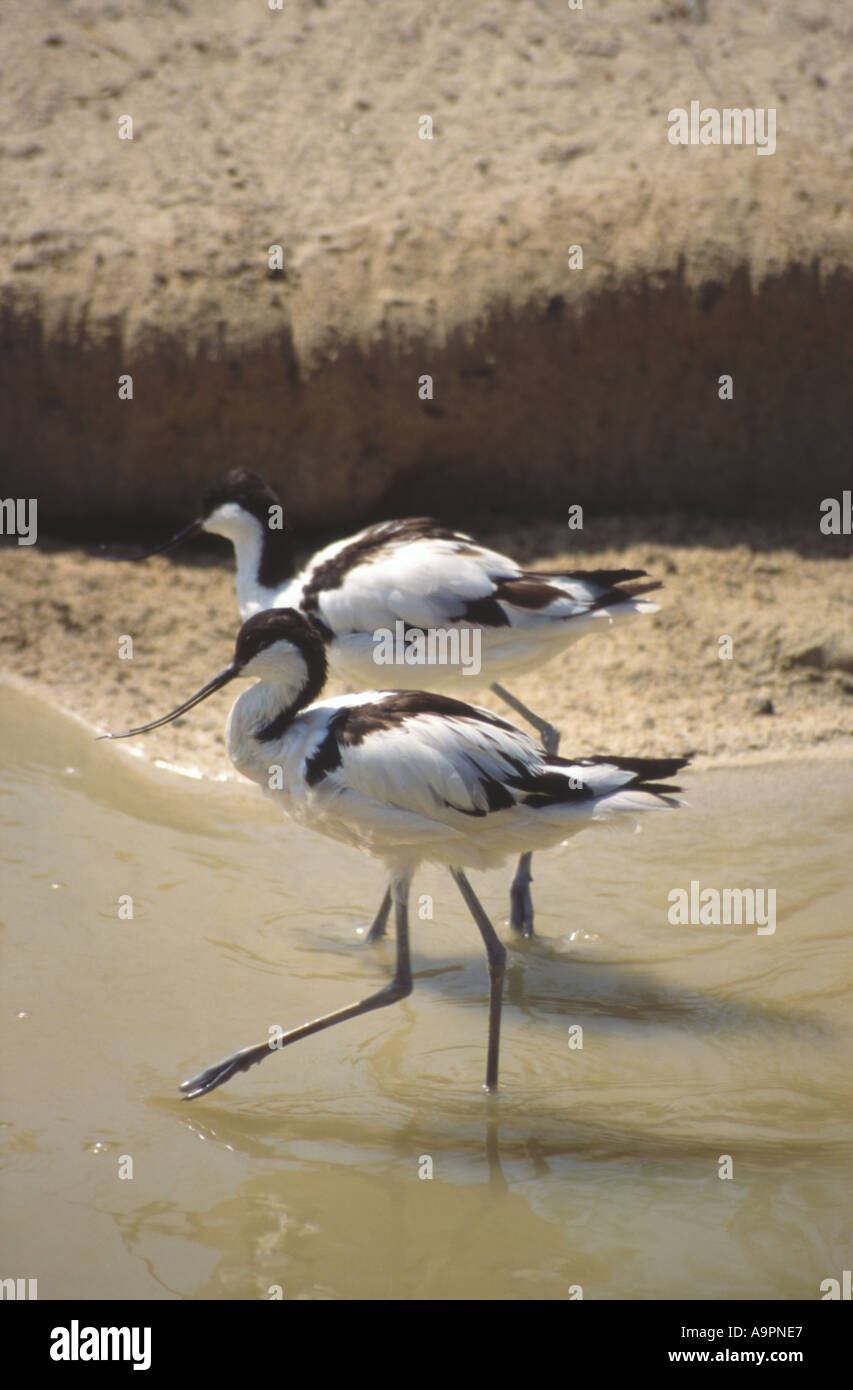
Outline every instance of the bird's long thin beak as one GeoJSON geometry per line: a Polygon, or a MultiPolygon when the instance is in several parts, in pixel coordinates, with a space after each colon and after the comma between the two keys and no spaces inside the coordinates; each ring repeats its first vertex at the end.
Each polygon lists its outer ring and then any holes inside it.
{"type": "Polygon", "coordinates": [[[123,738],[147,732],[173,721],[239,675],[239,668],[232,664],[209,682],[187,701],[172,712],[144,726],[125,731],[98,736],[99,739],[112,739],[123,738]]]}
{"type": "Polygon", "coordinates": [[[100,552],[99,557],[107,560],[138,561],[146,559],[156,554],[165,552],[198,534],[203,529],[204,523],[203,518],[198,518],[185,527],[168,540],[161,544],[135,555],[119,555],[100,552]]]}

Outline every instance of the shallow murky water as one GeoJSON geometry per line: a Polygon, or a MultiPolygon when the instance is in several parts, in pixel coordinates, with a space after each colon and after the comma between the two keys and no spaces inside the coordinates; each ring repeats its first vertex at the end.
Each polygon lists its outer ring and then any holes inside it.
{"type": "MultiPolygon", "coordinates": [[[[390,972],[393,946],[367,947],[357,934],[382,896],[379,865],[289,824],[254,789],[153,774],[68,720],[10,690],[0,690],[3,944],[2,1025],[3,1276],[38,1278],[39,1297],[264,1298],[278,1284],[285,1298],[563,1299],[579,1283],[586,1298],[819,1298],[819,1282],[850,1267],[853,1226],[853,1009],[853,894],[849,871],[853,792],[850,762],[830,759],[689,775],[690,809],[646,819],[642,835],[592,832],[535,860],[538,940],[510,947],[499,1097],[485,1097],[486,969],[478,935],[449,877],[428,869],[415,880],[415,895],[434,895],[434,921],[412,921],[416,991],[408,1001],[302,1042],[199,1102],[181,1102],[177,1082],[235,1048],[363,996],[390,972]],[[777,931],[760,936],[752,926],[670,926],[667,894],[696,880],[709,887],[775,887],[777,931]],[[117,915],[122,894],[133,895],[133,920],[117,915]],[[719,1179],[720,1155],[732,1156],[733,1179],[719,1179]],[[569,1027],[580,1024],[584,1049],[568,1047],[569,1027]]],[[[508,873],[473,879],[502,933],[508,873]]]]}

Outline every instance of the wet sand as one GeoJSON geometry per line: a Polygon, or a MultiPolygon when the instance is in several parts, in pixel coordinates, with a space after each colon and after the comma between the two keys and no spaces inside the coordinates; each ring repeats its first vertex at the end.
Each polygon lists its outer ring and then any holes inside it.
{"type": "MultiPolygon", "coordinates": [[[[514,693],[561,728],[565,752],[663,755],[692,751],[700,765],[798,753],[853,751],[853,582],[849,537],[821,537],[816,524],[786,527],[662,516],[589,520],[583,533],[554,524],[467,526],[474,534],[533,568],[640,567],[664,582],[660,613],[577,643],[540,671],[513,682],[514,693]],[[732,637],[732,659],[720,658],[720,638],[732,637]]],[[[40,539],[35,547],[6,546],[0,553],[0,678],[36,684],[50,700],[99,731],[124,729],[160,716],[180,703],[229,662],[238,625],[231,549],[222,542],[193,543],[172,557],[155,557],[141,564],[108,563],[67,544],[40,539]],[[133,660],[119,660],[119,637],[133,636],[133,660]]],[[[230,697],[213,697],[178,723],[122,746],[137,754],[214,776],[231,775],[223,738],[230,697]]],[[[500,710],[500,704],[472,678],[470,700],[500,710]]],[[[300,563],[330,535],[303,537],[300,563]]]]}

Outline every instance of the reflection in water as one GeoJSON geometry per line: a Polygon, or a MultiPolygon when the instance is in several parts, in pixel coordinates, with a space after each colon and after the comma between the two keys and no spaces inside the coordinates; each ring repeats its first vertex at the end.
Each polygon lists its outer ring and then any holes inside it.
{"type": "MultiPolygon", "coordinates": [[[[358,935],[382,887],[379,867],[290,825],[252,789],[155,776],[37,703],[0,691],[4,743],[2,780],[3,1068],[7,1184],[6,1262],[12,1272],[38,1274],[40,1296],[156,1298],[284,1298],[563,1298],[579,1283],[586,1298],[818,1297],[820,1281],[849,1267],[850,1236],[852,893],[846,866],[853,810],[849,763],[827,760],[691,775],[688,810],[635,836],[589,834],[541,857],[537,870],[538,940],[509,943],[500,1094],[482,1093],[488,986],[480,940],[446,874],[424,872],[415,890],[433,894],[436,920],[413,923],[414,995],[399,1005],[306,1041],[201,1102],[181,1102],[176,1083],[222,1052],[360,997],[388,976],[393,950],[358,935]],[[671,926],[666,895],[697,878],[704,884],[776,888],[778,930],[770,937],[742,927],[671,926]],[[133,1179],[119,1178],[120,1156],[133,1158],[133,1179]],[[732,1156],[733,1179],[718,1178],[723,1154],[732,1156]],[[132,899],[133,917],[118,916],[120,897],[132,899]]],[[[485,904],[505,904],[505,874],[479,878],[485,904]]]]}

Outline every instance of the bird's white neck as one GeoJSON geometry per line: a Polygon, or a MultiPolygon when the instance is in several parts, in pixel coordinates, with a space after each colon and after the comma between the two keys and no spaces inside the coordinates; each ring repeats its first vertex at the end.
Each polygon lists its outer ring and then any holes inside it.
{"type": "Polygon", "coordinates": [[[281,741],[305,700],[305,672],[295,670],[292,676],[277,673],[275,680],[262,679],[241,694],[230,712],[226,729],[226,740],[229,756],[238,770],[246,776],[263,784],[281,741]]]}
{"type": "Polygon", "coordinates": [[[264,529],[256,518],[247,516],[245,525],[240,525],[240,537],[232,536],[235,552],[237,569],[236,578],[237,599],[241,617],[244,621],[255,613],[274,606],[276,589],[261,584],[260,575],[266,541],[264,529]]]}
{"type": "Polygon", "coordinates": [[[234,547],[237,567],[236,586],[239,610],[243,621],[256,613],[275,606],[279,591],[293,573],[292,556],[288,534],[280,530],[268,530],[258,518],[241,508],[226,506],[219,509],[206,521],[206,529],[230,540],[234,547]]]}

